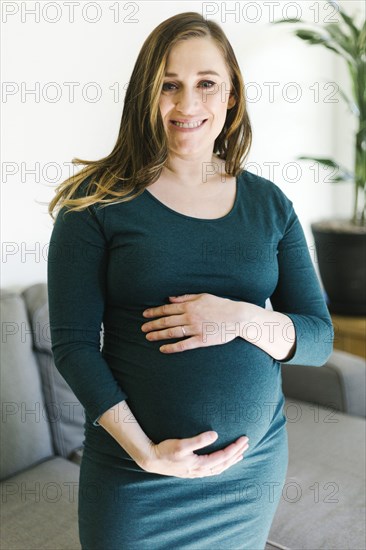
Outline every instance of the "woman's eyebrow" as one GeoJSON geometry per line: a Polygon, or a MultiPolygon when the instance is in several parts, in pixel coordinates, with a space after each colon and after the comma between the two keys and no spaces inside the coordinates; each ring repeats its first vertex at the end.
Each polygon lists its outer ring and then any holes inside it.
{"type": "MultiPolygon", "coordinates": [[[[205,71],[201,71],[197,72],[197,75],[203,75],[210,74],[220,76],[216,71],[212,70],[203,70],[205,71]]],[[[172,77],[177,77],[178,75],[178,74],[170,72],[166,72],[165,75],[165,76],[172,77]]]]}

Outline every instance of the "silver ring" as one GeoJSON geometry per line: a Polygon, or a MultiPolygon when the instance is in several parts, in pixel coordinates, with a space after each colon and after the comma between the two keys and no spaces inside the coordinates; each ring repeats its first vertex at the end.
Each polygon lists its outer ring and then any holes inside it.
{"type": "Polygon", "coordinates": [[[184,336],[186,336],[186,334],[185,330],[183,326],[181,326],[182,331],[184,336]]]}

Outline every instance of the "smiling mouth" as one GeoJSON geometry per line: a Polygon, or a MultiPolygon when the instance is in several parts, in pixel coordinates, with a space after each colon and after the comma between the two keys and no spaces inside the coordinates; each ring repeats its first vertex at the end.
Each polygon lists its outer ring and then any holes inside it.
{"type": "Polygon", "coordinates": [[[193,128],[197,128],[203,125],[207,120],[208,119],[204,119],[200,121],[191,122],[187,123],[183,123],[178,121],[171,120],[170,122],[175,126],[182,128],[186,128],[188,129],[193,128]]]}

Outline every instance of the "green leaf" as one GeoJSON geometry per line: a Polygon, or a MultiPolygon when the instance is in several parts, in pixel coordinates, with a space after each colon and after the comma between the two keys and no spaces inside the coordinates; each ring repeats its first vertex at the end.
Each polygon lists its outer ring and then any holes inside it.
{"type": "Polygon", "coordinates": [[[342,49],[337,49],[336,44],[331,45],[329,42],[325,41],[324,44],[325,47],[333,51],[339,55],[344,59],[351,65],[356,65],[356,63],[355,59],[342,49]]]}
{"type": "Polygon", "coordinates": [[[366,141],[366,121],[362,121],[360,124],[360,126],[358,132],[356,133],[356,137],[357,141],[366,141]]]}
{"type": "Polygon", "coordinates": [[[282,20],[273,21],[272,25],[273,24],[290,23],[306,23],[303,20],[299,19],[280,19],[282,20]]]}
{"type": "Polygon", "coordinates": [[[359,35],[358,42],[359,49],[361,53],[365,53],[366,41],[366,20],[361,30],[359,35]]]}
{"type": "Polygon", "coordinates": [[[335,183],[340,182],[354,181],[353,180],[353,175],[350,176],[346,175],[341,175],[334,177],[330,177],[330,181],[335,183]]]}
{"type": "Polygon", "coordinates": [[[299,29],[295,31],[296,36],[297,36],[303,40],[310,40],[314,43],[323,43],[326,39],[327,38],[313,30],[307,29],[299,29]]]}
{"type": "Polygon", "coordinates": [[[352,18],[346,13],[340,5],[335,2],[330,1],[329,3],[333,5],[336,5],[339,13],[343,20],[351,31],[355,39],[355,41],[357,41],[360,31],[355,25],[352,18]]]}
{"type": "Polygon", "coordinates": [[[303,156],[298,156],[297,159],[300,160],[305,160],[314,161],[319,163],[327,167],[332,168],[337,170],[336,175],[330,177],[331,182],[353,181],[354,177],[353,173],[352,173],[346,168],[342,166],[337,163],[332,159],[315,157],[303,156]]]}
{"type": "Polygon", "coordinates": [[[333,39],[326,36],[322,35],[315,31],[307,29],[300,29],[295,31],[295,35],[301,39],[307,41],[312,45],[322,45],[336,53],[351,63],[355,63],[354,58],[341,48],[333,39]]]}
{"type": "Polygon", "coordinates": [[[351,36],[345,34],[339,26],[338,24],[330,24],[325,27],[327,31],[334,41],[339,46],[353,57],[357,57],[357,42],[355,42],[351,36]]]}
{"type": "Polygon", "coordinates": [[[298,156],[300,157],[296,157],[300,160],[312,160],[320,163],[333,168],[338,168],[339,165],[333,160],[331,159],[315,157],[303,156],[298,156]]]}
{"type": "Polygon", "coordinates": [[[347,96],[340,86],[338,86],[340,95],[346,103],[351,113],[358,117],[359,117],[360,113],[358,106],[358,105],[347,96]]]}

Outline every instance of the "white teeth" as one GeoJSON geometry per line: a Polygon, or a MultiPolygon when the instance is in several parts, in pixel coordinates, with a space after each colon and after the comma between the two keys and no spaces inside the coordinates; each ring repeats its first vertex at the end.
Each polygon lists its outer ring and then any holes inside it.
{"type": "Polygon", "coordinates": [[[188,123],[183,123],[175,121],[172,121],[174,125],[184,128],[192,128],[199,127],[201,124],[202,126],[203,121],[188,123]]]}

